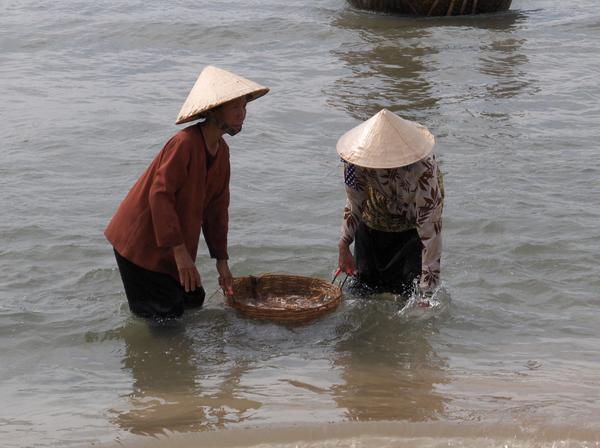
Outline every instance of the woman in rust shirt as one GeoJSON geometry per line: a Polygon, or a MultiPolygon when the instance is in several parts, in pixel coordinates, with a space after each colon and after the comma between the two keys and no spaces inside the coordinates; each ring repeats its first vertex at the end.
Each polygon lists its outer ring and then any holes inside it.
{"type": "Polygon", "coordinates": [[[202,230],[211,257],[215,258],[220,284],[226,294],[233,294],[231,273],[228,266],[227,242],[230,168],[228,146],[222,137],[225,132],[233,136],[241,130],[246,113],[246,103],[267,93],[268,89],[236,75],[209,65],[203,70],[180,111],[176,124],[205,119],[176,133],[166,144],[135,184],[121,204],[104,233],[113,247],[131,311],[141,317],[177,317],[183,314],[184,308],[201,306],[205,296],[200,274],[195,264],[200,234],[202,230]]]}

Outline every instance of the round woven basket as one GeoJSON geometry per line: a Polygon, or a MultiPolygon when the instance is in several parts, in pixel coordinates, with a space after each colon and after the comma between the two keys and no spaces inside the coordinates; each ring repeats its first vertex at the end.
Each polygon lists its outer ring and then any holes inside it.
{"type": "Polygon", "coordinates": [[[227,298],[228,304],[249,317],[287,322],[305,322],[316,318],[336,308],[341,300],[342,292],[340,287],[320,279],[308,277],[278,274],[265,274],[258,276],[250,276],[235,278],[233,286],[235,296],[227,298]]]}

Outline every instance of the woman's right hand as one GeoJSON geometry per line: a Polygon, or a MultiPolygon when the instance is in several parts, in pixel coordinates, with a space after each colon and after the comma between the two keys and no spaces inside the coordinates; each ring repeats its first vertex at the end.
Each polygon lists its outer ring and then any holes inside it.
{"type": "Polygon", "coordinates": [[[355,259],[350,250],[349,245],[343,242],[340,242],[339,247],[339,253],[338,266],[341,271],[349,275],[354,275],[356,271],[356,264],[355,259]]]}
{"type": "Polygon", "coordinates": [[[201,277],[199,272],[187,249],[184,244],[182,244],[173,248],[174,256],[178,271],[180,283],[187,293],[188,292],[193,291],[201,286],[201,277]]]}

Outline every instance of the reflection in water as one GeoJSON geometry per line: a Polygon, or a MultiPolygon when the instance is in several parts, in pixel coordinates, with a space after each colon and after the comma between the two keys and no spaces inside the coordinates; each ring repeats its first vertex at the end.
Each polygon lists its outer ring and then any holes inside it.
{"type": "Polygon", "coordinates": [[[503,13],[477,16],[454,17],[441,19],[434,19],[431,26],[445,26],[462,27],[466,29],[470,28],[494,32],[507,32],[512,33],[519,30],[521,24],[526,21],[526,15],[517,10],[511,10],[503,13]]]}
{"type": "Polygon", "coordinates": [[[363,299],[364,303],[358,306],[351,318],[357,322],[357,328],[348,333],[349,337],[337,344],[335,363],[344,382],[332,387],[332,394],[339,407],[345,408],[349,419],[359,421],[382,420],[396,420],[421,421],[432,420],[443,414],[447,399],[435,390],[435,385],[448,382],[444,370],[445,366],[443,361],[437,357],[427,339],[427,333],[432,331],[427,323],[412,325],[403,323],[398,319],[393,317],[396,304],[388,303],[373,303],[375,299],[363,299]],[[394,310],[387,310],[391,306],[394,310]]]}
{"type": "MultiPolygon", "coordinates": [[[[230,366],[225,376],[219,380],[214,392],[210,394],[208,385],[204,391],[201,383],[204,376],[211,377],[210,372],[202,372],[203,357],[197,353],[193,341],[186,333],[185,324],[179,321],[163,323],[148,322],[132,318],[121,332],[126,344],[125,356],[122,362],[124,369],[130,371],[133,378],[133,390],[128,396],[131,408],[118,414],[114,421],[120,427],[135,434],[154,435],[166,432],[184,432],[223,428],[227,423],[244,421],[249,410],[258,408],[261,404],[248,400],[236,398],[236,387],[242,374],[248,369],[248,363],[241,361],[230,366]]],[[[225,369],[228,363],[222,362],[220,373],[225,369]]]]}
{"type": "Polygon", "coordinates": [[[334,53],[350,72],[349,76],[338,79],[331,91],[326,92],[333,107],[340,107],[358,120],[364,121],[384,107],[406,118],[427,122],[432,111],[440,107],[445,101],[460,102],[476,98],[513,98],[533,83],[520,68],[529,61],[521,49],[526,40],[515,37],[526,16],[516,11],[488,16],[421,19],[361,13],[346,9],[333,21],[334,26],[348,31],[346,40],[334,53]],[[452,87],[443,87],[450,83],[452,87]]]}
{"type": "Polygon", "coordinates": [[[330,92],[331,102],[334,106],[340,106],[358,120],[363,121],[385,108],[408,118],[422,110],[428,110],[435,107],[437,100],[431,93],[431,87],[424,74],[427,70],[431,70],[432,56],[438,51],[423,43],[430,34],[425,28],[414,26],[404,19],[404,26],[400,26],[396,18],[366,14],[359,14],[347,11],[334,20],[334,26],[355,32],[357,39],[353,39],[334,52],[351,72],[351,77],[339,79],[335,84],[334,90],[330,92]]]}
{"type": "Polygon", "coordinates": [[[498,99],[515,97],[531,84],[531,80],[527,79],[525,74],[520,67],[528,62],[528,58],[520,50],[525,40],[507,36],[497,38],[486,45],[480,55],[480,72],[495,78],[496,82],[487,86],[487,90],[490,96],[498,99]]]}

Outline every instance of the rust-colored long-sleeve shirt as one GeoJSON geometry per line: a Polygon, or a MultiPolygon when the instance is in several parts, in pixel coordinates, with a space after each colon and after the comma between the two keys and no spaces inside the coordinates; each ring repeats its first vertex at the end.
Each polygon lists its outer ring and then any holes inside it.
{"type": "Polygon", "coordinates": [[[170,139],[129,192],[119,207],[105,231],[106,238],[122,256],[145,269],[169,274],[178,280],[178,273],[172,248],[184,242],[192,258],[196,258],[201,229],[212,258],[227,259],[227,243],[230,167],[228,146],[222,138],[212,165],[207,169],[207,154],[205,142],[199,125],[193,125],[178,132],[170,139]]]}

